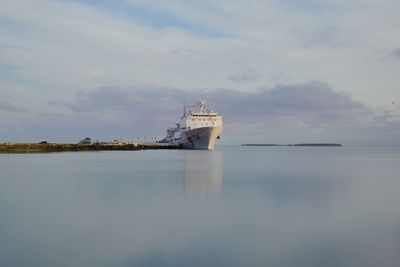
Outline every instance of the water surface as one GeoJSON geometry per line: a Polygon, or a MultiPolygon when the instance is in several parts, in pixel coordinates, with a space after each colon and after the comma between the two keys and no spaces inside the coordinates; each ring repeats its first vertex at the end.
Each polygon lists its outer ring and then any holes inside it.
{"type": "Polygon", "coordinates": [[[400,148],[292,147],[220,147],[215,151],[192,151],[172,150],[117,152],[100,152],[0,155],[0,266],[75,266],[272,266],[400,266],[400,148]]]}

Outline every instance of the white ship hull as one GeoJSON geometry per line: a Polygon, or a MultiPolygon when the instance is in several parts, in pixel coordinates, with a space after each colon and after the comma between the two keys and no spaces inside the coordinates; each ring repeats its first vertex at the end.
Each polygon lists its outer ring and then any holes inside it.
{"type": "Polygon", "coordinates": [[[203,127],[199,128],[193,129],[181,132],[181,137],[178,143],[182,148],[189,149],[198,149],[213,150],[217,139],[223,132],[223,127],[203,127]]]}
{"type": "Polygon", "coordinates": [[[176,122],[176,126],[168,128],[166,137],[160,142],[174,144],[186,149],[196,149],[213,150],[217,139],[219,138],[223,131],[222,122],[222,116],[214,111],[207,109],[204,101],[201,101],[194,105],[184,105],[184,109],[183,116],[181,117],[179,122],[176,122]]]}

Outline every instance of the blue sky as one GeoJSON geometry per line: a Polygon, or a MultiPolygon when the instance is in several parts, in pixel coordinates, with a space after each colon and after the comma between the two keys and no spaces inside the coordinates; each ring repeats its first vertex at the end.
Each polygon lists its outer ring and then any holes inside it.
{"type": "Polygon", "coordinates": [[[101,139],[128,138],[135,136],[162,136],[165,128],[178,117],[183,101],[203,98],[211,103],[213,109],[222,111],[225,118],[224,144],[247,142],[285,143],[323,141],[353,144],[400,145],[397,137],[400,133],[400,101],[398,81],[400,38],[398,31],[400,20],[397,13],[400,3],[389,1],[355,0],[350,2],[342,0],[263,1],[255,0],[185,1],[181,0],[161,1],[127,0],[114,1],[74,0],[0,0],[0,142],[49,140],[58,141],[75,141],[86,135],[101,139]],[[135,115],[148,112],[148,102],[157,103],[159,113],[145,120],[135,115]],[[236,111],[238,106],[245,110],[249,117],[241,116],[236,111]],[[100,92],[110,97],[108,101],[99,102],[100,92]],[[325,99],[330,96],[335,105],[325,99]],[[82,126],[82,120],[91,121],[82,126]],[[342,116],[348,110],[349,116],[342,116]],[[346,109],[351,102],[351,110],[346,109]]]}

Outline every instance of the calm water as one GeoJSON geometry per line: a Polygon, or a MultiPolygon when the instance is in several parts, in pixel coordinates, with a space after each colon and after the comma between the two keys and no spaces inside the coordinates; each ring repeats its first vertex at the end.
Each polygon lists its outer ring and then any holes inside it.
{"type": "Polygon", "coordinates": [[[162,151],[67,153],[20,155],[0,155],[0,267],[105,266],[283,266],[309,267],[350,266],[400,266],[400,148],[345,148],[257,147],[225,147],[215,151],[162,151]]]}

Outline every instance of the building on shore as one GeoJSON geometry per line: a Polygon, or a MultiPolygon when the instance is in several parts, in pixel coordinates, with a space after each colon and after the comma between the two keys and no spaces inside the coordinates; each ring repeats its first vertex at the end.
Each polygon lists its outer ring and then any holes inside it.
{"type": "Polygon", "coordinates": [[[79,142],[79,144],[86,145],[91,145],[92,143],[92,142],[91,138],[87,137],[83,139],[79,142]]]}

